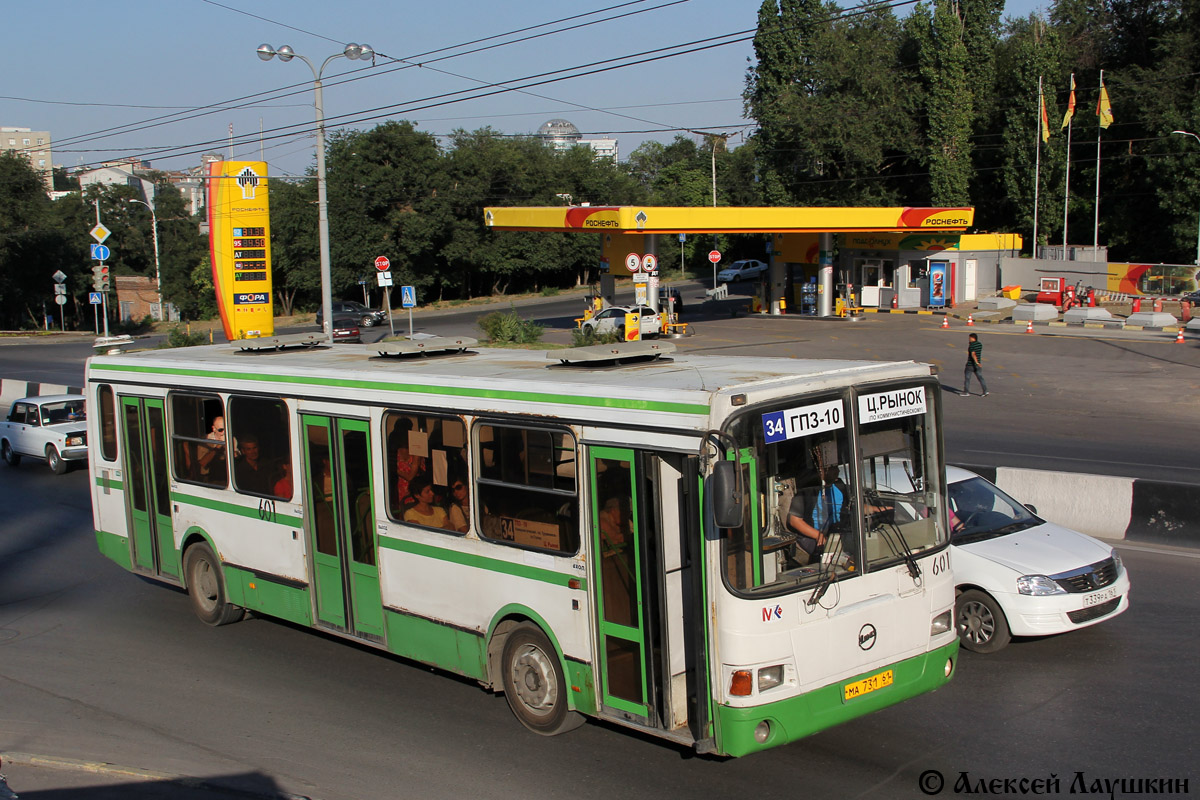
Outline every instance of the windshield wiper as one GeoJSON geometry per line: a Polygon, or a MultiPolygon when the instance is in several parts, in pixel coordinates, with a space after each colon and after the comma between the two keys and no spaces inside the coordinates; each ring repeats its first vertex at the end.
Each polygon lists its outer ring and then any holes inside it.
{"type": "MultiPolygon", "coordinates": [[[[911,577],[915,580],[921,578],[921,570],[902,530],[894,523],[894,502],[893,500],[891,521],[882,522],[876,527],[893,552],[902,556],[911,577]]],[[[882,499],[877,491],[865,491],[864,495],[870,504],[879,507],[882,499]]]]}
{"type": "Polygon", "coordinates": [[[841,536],[839,536],[837,546],[827,560],[823,555],[819,570],[819,581],[807,601],[807,605],[811,607],[819,602],[833,582],[837,580],[836,565],[844,551],[844,544],[841,536]]]}

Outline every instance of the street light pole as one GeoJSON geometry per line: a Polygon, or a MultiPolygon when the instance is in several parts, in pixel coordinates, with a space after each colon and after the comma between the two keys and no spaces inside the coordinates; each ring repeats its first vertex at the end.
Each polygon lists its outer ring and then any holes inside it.
{"type": "MultiPolygon", "coordinates": [[[[1197,251],[1196,261],[1196,265],[1200,267],[1200,215],[1198,215],[1197,251]]],[[[1200,142],[1200,136],[1193,132],[1181,130],[1176,130],[1171,133],[1176,134],[1191,136],[1200,142]]]]}
{"type": "Polygon", "coordinates": [[[295,52],[288,44],[276,49],[267,44],[260,45],[256,50],[260,60],[267,61],[277,55],[284,63],[298,57],[311,68],[314,79],[314,101],[316,116],[316,142],[319,250],[321,274],[323,331],[331,345],[332,343],[331,259],[330,255],[325,155],[325,127],[323,107],[322,80],[323,71],[333,59],[344,57],[353,60],[373,60],[375,53],[370,46],[351,43],[345,46],[343,52],[329,56],[318,70],[308,58],[295,52]]]}
{"type": "Polygon", "coordinates": [[[166,318],[163,312],[163,305],[161,287],[159,245],[157,230],[157,222],[156,213],[154,207],[147,202],[131,198],[128,202],[141,204],[149,208],[152,218],[152,227],[155,265],[155,279],[158,315],[157,319],[161,321],[166,318]]]}

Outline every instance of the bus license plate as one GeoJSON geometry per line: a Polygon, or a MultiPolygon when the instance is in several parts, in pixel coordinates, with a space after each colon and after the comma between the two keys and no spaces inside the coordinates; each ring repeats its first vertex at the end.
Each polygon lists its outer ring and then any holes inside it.
{"type": "Polygon", "coordinates": [[[850,700],[862,696],[879,689],[892,685],[894,681],[893,670],[887,670],[869,677],[844,686],[844,700],[850,700]]]}

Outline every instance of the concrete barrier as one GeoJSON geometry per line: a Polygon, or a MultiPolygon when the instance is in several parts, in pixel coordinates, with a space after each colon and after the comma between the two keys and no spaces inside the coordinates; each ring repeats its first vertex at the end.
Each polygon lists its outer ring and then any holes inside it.
{"type": "Polygon", "coordinates": [[[961,465],[992,481],[1015,499],[1035,507],[1042,518],[1102,539],[1131,541],[1200,548],[1200,486],[1178,483],[1109,476],[1027,469],[961,465]]]}
{"type": "Polygon", "coordinates": [[[7,418],[8,411],[14,401],[29,396],[64,394],[82,394],[82,388],[56,384],[32,382],[2,378],[0,382],[0,416],[7,418]]]}

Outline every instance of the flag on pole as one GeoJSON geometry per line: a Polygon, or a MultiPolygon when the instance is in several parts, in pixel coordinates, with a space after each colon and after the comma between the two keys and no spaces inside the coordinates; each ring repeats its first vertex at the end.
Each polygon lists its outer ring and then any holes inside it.
{"type": "Polygon", "coordinates": [[[1064,116],[1062,124],[1060,128],[1065,128],[1071,123],[1075,110],[1076,105],[1075,88],[1075,80],[1073,72],[1070,78],[1070,92],[1067,110],[1064,116]]]}
{"type": "Polygon", "coordinates": [[[1099,118],[1099,124],[1102,129],[1106,129],[1113,123],[1113,115],[1109,98],[1106,88],[1101,79],[1100,90],[1100,95],[1096,112],[1099,118]]]}
{"type": "Polygon", "coordinates": [[[1045,105],[1044,96],[1040,98],[1041,106],[1041,138],[1044,143],[1048,143],[1051,134],[1050,133],[1046,105],[1045,105]]]}

